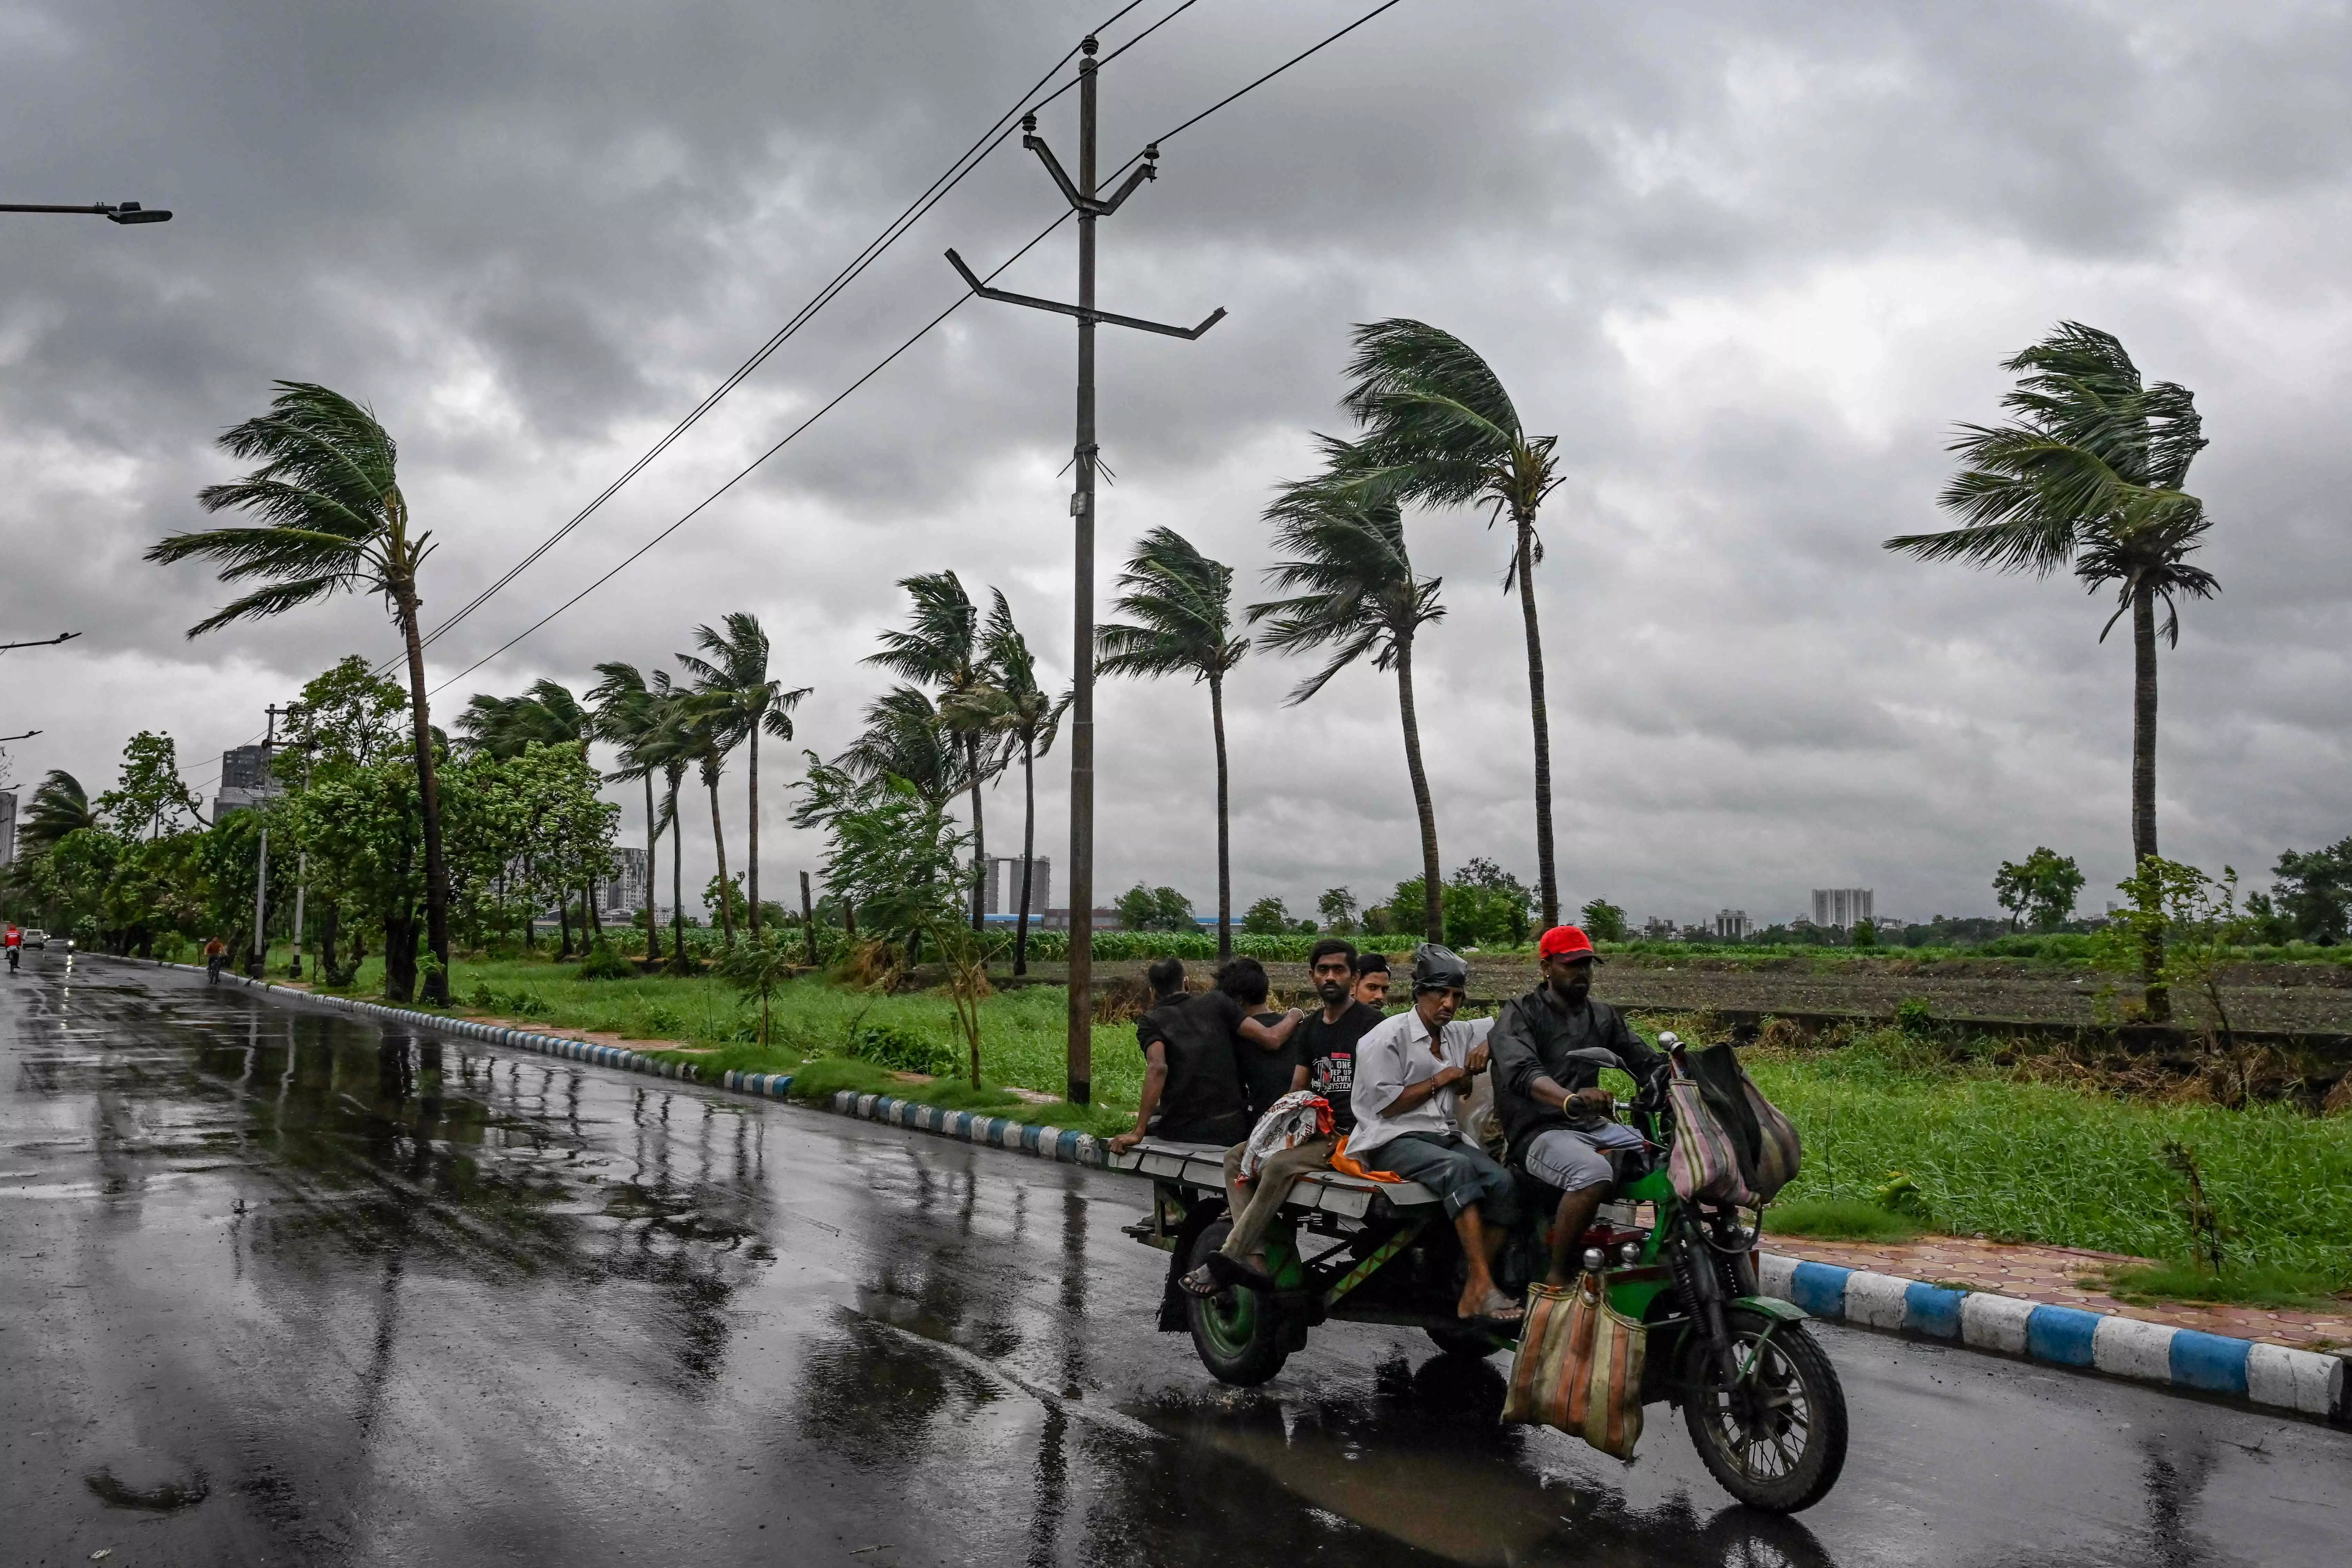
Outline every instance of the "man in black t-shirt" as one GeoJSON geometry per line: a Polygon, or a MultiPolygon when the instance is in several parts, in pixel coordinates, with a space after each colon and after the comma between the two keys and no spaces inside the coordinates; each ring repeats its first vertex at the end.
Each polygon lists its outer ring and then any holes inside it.
{"type": "Polygon", "coordinates": [[[1241,956],[1229,960],[1217,973],[1217,990],[1234,998],[1256,1030],[1236,1030],[1234,1046],[1237,1069],[1254,1124],[1282,1096],[1306,1086],[1303,1066],[1294,1038],[1304,1014],[1295,1006],[1285,1012],[1269,1009],[1270,981],[1263,963],[1254,957],[1241,956]]]}
{"type": "Polygon", "coordinates": [[[1265,1230],[1301,1175],[1327,1167],[1338,1140],[1353,1122],[1348,1090],[1352,1084],[1354,1043],[1383,1016],[1352,998],[1356,950],[1344,940],[1326,938],[1310,951],[1309,969],[1324,1008],[1305,1017],[1291,1038],[1296,1059],[1304,1064],[1308,1087],[1331,1103],[1335,1135],[1312,1137],[1268,1157],[1246,1186],[1240,1180],[1241,1147],[1228,1151],[1223,1167],[1233,1227],[1215,1261],[1186,1275],[1180,1283],[1192,1294],[1210,1295],[1225,1283],[1270,1284],[1262,1252],[1265,1230]]]}
{"type": "Polygon", "coordinates": [[[1156,1001],[1138,1023],[1138,1041],[1148,1061],[1135,1128],[1111,1140],[1111,1152],[1122,1154],[1149,1135],[1171,1141],[1228,1145],[1246,1138],[1253,1123],[1242,1088],[1236,1058],[1236,1041],[1264,1029],[1247,1018],[1239,1001],[1221,991],[1187,995],[1182,963],[1171,957],[1156,961],[1146,973],[1156,1001]]]}

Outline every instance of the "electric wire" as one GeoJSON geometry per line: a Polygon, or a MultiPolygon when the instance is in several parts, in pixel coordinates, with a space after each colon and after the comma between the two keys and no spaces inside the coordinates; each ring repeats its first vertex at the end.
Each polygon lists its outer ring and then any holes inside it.
{"type": "MultiPolygon", "coordinates": [[[[869,243],[694,408],[588,503],[457,610],[425,634],[421,642],[429,647],[485,605],[591,517],[754,372],[945,197],[1011,134],[1009,127],[1021,114],[1034,110],[1036,95],[1080,50],[1075,46],[1059,59],[869,243]]],[[[1143,0],[1130,0],[1097,28],[1103,31],[1133,11],[1143,0]]],[[[1120,49],[1120,53],[1197,0],[1184,0],[1182,5],[1120,49]]],[[[400,661],[395,658],[379,668],[378,674],[400,661]]]]}
{"type": "MultiPolygon", "coordinates": [[[[972,297],[968,291],[940,311],[842,391],[709,495],[626,557],[513,637],[431,689],[427,696],[436,695],[512,649],[654,549],[898,359],[972,297]]],[[[1155,146],[1196,125],[1400,4],[1402,0],[1385,2],[1177,125],[1153,141],[1155,146]]],[[[1066,210],[982,279],[992,281],[1064,224],[1073,215],[1066,210]]],[[[1107,59],[1125,51],[1198,2],[1182,0],[1179,5],[1107,59]]],[[[1143,158],[1139,151],[1103,181],[1107,184],[1143,158]]],[[[1060,96],[1059,90],[1040,104],[1060,96]]]]}

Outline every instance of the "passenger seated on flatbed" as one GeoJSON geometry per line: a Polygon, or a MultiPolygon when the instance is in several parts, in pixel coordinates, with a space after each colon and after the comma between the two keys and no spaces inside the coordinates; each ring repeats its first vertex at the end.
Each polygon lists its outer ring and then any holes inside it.
{"type": "Polygon", "coordinates": [[[1600,1065],[1570,1058],[1570,1051],[1597,1047],[1611,1053],[1639,1081],[1644,1080],[1663,1058],[1630,1029],[1615,1008],[1589,997],[1597,957],[1584,931],[1566,925],[1547,931],[1538,945],[1543,983],[1501,1009],[1490,1037],[1495,1075],[1494,1092],[1507,1142],[1506,1160],[1561,1194],[1550,1232],[1549,1285],[1566,1286],[1572,1278],[1569,1262],[1616,1177],[1611,1157],[1642,1146],[1636,1131],[1612,1120],[1612,1096],[1598,1084],[1600,1065]]]}
{"type": "MultiPolygon", "coordinates": [[[[1310,1088],[1331,1105],[1334,1135],[1311,1137],[1267,1158],[1246,1187],[1238,1180],[1244,1142],[1227,1150],[1223,1172],[1233,1227],[1220,1251],[1223,1266],[1202,1264],[1180,1279],[1181,1287],[1194,1295],[1210,1296],[1227,1284],[1269,1285],[1263,1248],[1265,1230],[1302,1175],[1327,1167],[1338,1139],[1354,1127],[1350,1099],[1355,1044],[1367,1030],[1383,1021],[1381,1012],[1353,998],[1358,956],[1351,942],[1328,937],[1317,942],[1309,953],[1309,970],[1323,1008],[1299,1024],[1286,1056],[1297,1064],[1289,1087],[1310,1088]]],[[[1238,972],[1244,962],[1255,969],[1255,1000],[1263,1001],[1265,986],[1263,966],[1244,959],[1228,967],[1238,972]]],[[[1244,1059],[1262,1047],[1244,1043],[1244,1059]]]]}
{"type": "Polygon", "coordinates": [[[1138,1041],[1147,1058],[1147,1069],[1135,1127],[1111,1140],[1111,1152],[1122,1154],[1149,1136],[1174,1142],[1230,1145],[1247,1138],[1253,1123],[1241,1083],[1235,1053],[1242,1043],[1263,1047],[1270,1031],[1244,1016],[1242,1004],[1222,990],[1187,995],[1182,963],[1171,957],[1156,961],[1146,973],[1156,1001],[1138,1023],[1138,1041]]]}
{"type": "Polygon", "coordinates": [[[1468,1273],[1457,1315],[1505,1329],[1517,1324],[1523,1310],[1496,1287],[1491,1266],[1517,1218],[1517,1191],[1508,1172],[1464,1136],[1459,1118],[1460,1085],[1486,1068],[1489,1048],[1471,1024],[1453,1021],[1466,994],[1469,968],[1458,955],[1439,944],[1424,943],[1415,951],[1412,976],[1413,1007],[1368,1030],[1357,1046],[1352,1105],[1357,1126],[1346,1151],[1352,1161],[1417,1182],[1442,1198],[1461,1241],[1468,1273]]]}

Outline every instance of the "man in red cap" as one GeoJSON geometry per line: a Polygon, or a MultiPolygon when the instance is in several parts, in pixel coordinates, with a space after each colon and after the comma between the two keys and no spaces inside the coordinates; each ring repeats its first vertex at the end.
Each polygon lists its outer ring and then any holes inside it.
{"type": "Polygon", "coordinates": [[[1601,1065],[1610,1059],[1641,1081],[1664,1059],[1635,1035],[1614,1008],[1590,996],[1597,955],[1585,931],[1562,925],[1545,931],[1538,947],[1542,984],[1502,1007],[1489,1039],[1496,1108],[1507,1137],[1507,1160],[1559,1194],[1551,1233],[1549,1284],[1561,1287],[1570,1280],[1570,1256],[1590,1226],[1615,1175],[1610,1154],[1640,1147],[1640,1134],[1612,1120],[1612,1096],[1598,1084],[1601,1065]]]}

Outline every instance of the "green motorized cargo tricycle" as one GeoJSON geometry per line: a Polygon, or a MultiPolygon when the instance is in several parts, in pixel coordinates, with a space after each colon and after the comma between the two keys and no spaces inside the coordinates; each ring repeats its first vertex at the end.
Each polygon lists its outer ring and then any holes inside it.
{"type": "MultiPolygon", "coordinates": [[[[1841,1472],[1849,1435],[1844,1398],[1834,1369],[1793,1305],[1759,1294],[1755,1259],[1759,1233],[1752,1212],[1678,1197],[1664,1160],[1675,1134],[1665,1083],[1688,1059],[1672,1035],[1662,1036],[1667,1059],[1619,1112],[1648,1141],[1582,1240],[1583,1267],[1598,1274],[1612,1309],[1647,1330],[1642,1403],[1678,1405],[1706,1468],[1741,1503],[1791,1513],[1826,1496],[1841,1472]]],[[[1129,1233],[1172,1254],[1160,1315],[1161,1329],[1190,1333],[1202,1362],[1221,1381],[1247,1386],[1273,1378],[1312,1330],[1335,1320],[1422,1328],[1445,1352],[1486,1356],[1513,1342],[1465,1322],[1455,1315],[1465,1270],[1455,1233],[1437,1198],[1423,1186],[1321,1172],[1302,1180],[1267,1236],[1273,1290],[1236,1287],[1207,1298],[1188,1295],[1175,1281],[1222,1247],[1229,1228],[1220,1148],[1148,1140],[1108,1163],[1153,1180],[1153,1212],[1129,1233]]],[[[1509,1239],[1495,1269],[1501,1288],[1516,1295],[1546,1274],[1549,1194],[1530,1184],[1530,1223],[1509,1239]]]]}

